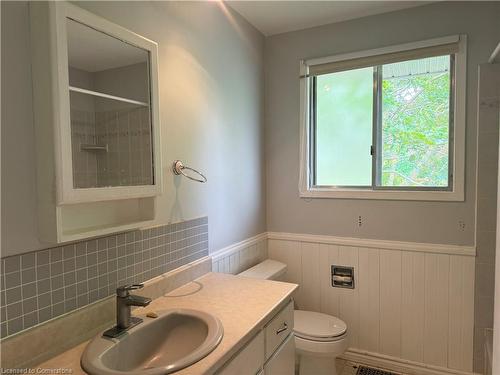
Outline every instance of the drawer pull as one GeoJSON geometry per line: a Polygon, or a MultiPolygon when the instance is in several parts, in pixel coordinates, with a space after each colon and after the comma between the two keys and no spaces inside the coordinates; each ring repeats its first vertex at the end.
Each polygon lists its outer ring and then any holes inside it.
{"type": "Polygon", "coordinates": [[[277,330],[276,331],[276,335],[278,335],[283,332],[287,330],[288,328],[288,326],[286,322],[284,322],[282,327],[277,330]]]}

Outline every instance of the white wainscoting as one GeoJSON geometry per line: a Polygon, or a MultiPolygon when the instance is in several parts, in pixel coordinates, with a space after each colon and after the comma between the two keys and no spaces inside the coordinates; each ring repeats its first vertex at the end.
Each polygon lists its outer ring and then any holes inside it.
{"type": "Polygon", "coordinates": [[[301,285],[295,300],[299,308],[327,313],[338,317],[347,322],[350,336],[350,349],[346,355],[358,360],[364,358],[380,365],[391,363],[401,364],[410,374],[468,374],[472,373],[473,345],[475,248],[470,246],[454,246],[410,243],[279,233],[268,233],[268,257],[288,264],[286,280],[301,285]],[[355,270],[355,289],[332,288],[329,269],[333,265],[353,266],[355,270]]]}
{"type": "Polygon", "coordinates": [[[229,246],[211,254],[212,260],[212,271],[217,272],[235,274],[239,273],[268,258],[267,243],[267,233],[266,232],[229,246]]]}

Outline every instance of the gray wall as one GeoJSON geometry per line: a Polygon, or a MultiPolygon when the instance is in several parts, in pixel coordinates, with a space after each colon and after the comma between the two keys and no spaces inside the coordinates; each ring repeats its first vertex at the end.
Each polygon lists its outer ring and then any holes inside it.
{"type": "Polygon", "coordinates": [[[500,38],[500,3],[454,2],[444,2],[400,11],[273,36],[266,39],[266,151],[267,173],[267,214],[268,230],[273,231],[316,234],[392,240],[470,245],[474,243],[475,207],[477,74],[478,64],[485,62],[500,38]],[[299,150],[299,59],[320,57],[449,35],[468,34],[468,44],[466,159],[466,202],[438,202],[320,199],[302,199],[298,197],[299,150]],[[357,225],[358,214],[364,217],[364,223],[360,229],[357,225]],[[465,221],[465,230],[460,230],[458,220],[465,221]]]}
{"type": "MultiPolygon", "coordinates": [[[[263,142],[263,65],[264,37],[237,14],[231,11],[225,12],[218,2],[83,2],[81,6],[141,35],[156,41],[159,45],[159,79],[161,132],[163,149],[164,193],[158,200],[159,222],[165,223],[209,215],[210,250],[215,250],[265,231],[266,227],[265,206],[265,172],[263,142]],[[210,183],[203,185],[172,175],[169,164],[176,158],[206,173],[210,183]]],[[[24,2],[2,3],[2,256],[43,248],[37,237],[36,204],[35,144],[32,112],[28,4],[24,2]]]]}

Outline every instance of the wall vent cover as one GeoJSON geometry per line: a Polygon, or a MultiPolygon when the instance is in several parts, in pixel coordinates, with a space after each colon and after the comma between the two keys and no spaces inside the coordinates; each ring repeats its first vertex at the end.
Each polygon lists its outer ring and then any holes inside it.
{"type": "Polygon", "coordinates": [[[383,370],[372,368],[367,367],[363,366],[359,366],[357,371],[356,374],[357,375],[401,375],[396,373],[390,372],[383,370]]]}

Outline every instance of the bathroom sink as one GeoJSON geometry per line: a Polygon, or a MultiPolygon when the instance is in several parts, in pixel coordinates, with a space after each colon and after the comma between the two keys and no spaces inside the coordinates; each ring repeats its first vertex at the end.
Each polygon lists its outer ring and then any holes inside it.
{"type": "Polygon", "coordinates": [[[193,364],[206,356],[217,347],[223,337],[223,330],[221,322],[212,315],[201,311],[186,309],[176,309],[174,310],[164,310],[158,314],[158,318],[141,317],[145,321],[130,329],[121,336],[113,339],[99,335],[90,342],[83,353],[81,360],[82,368],[88,373],[93,375],[120,374],[138,374],[151,375],[172,373],[193,364]]]}

